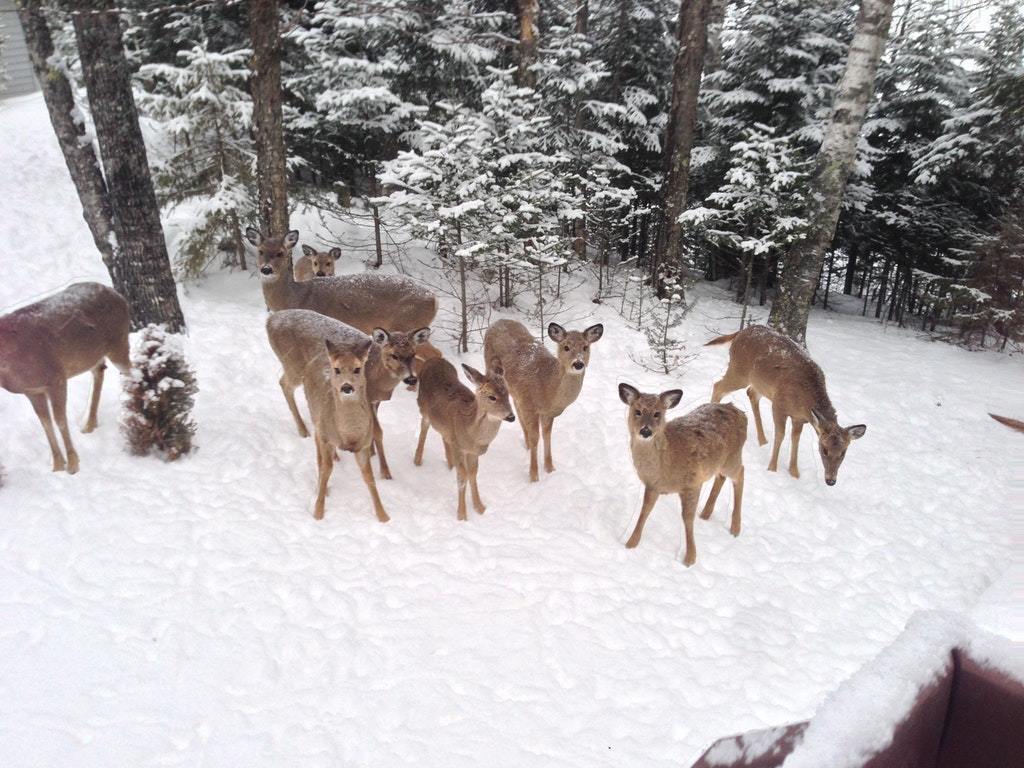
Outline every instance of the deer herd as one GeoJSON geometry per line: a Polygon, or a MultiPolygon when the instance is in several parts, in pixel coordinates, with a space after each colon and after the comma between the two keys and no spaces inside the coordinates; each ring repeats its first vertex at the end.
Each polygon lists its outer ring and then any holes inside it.
{"type": "MultiPolygon", "coordinates": [[[[310,415],[318,476],[313,516],[323,518],[333,466],[341,451],[354,454],[379,521],[388,522],[370,459],[376,454],[380,478],[391,479],[378,410],[400,383],[414,391],[422,420],[413,464],[421,466],[429,429],[441,435],[447,464],[457,475],[457,517],[467,520],[466,487],[476,513],[486,511],[478,486],[478,464],[504,422],[519,421],[529,453],[529,480],[539,479],[538,447],[543,437],[545,472],[553,472],[552,433],[554,420],[580,396],[593,347],[603,336],[602,324],[571,331],[551,322],[547,329],[555,354],[515,320],[498,320],[485,331],[483,370],[462,364],[469,387],[460,380],[458,371],[429,340],[438,305],[434,295],[409,277],[371,273],[334,276],[338,248],[324,253],[304,245],[302,259],[291,264],[298,231],[271,238],[250,227],[245,236],[257,250],[257,267],[269,316],[266,323],[267,338],[282,367],[280,387],[300,438],[311,434],[295,401],[295,390],[302,386],[310,415]]],[[[788,420],[792,423],[789,473],[798,478],[798,443],[804,423],[815,430],[827,485],[833,485],[850,442],[865,434],[865,425],[839,426],[820,367],[791,339],[765,326],[754,326],[711,340],[708,345],[730,344],[728,370],[713,386],[712,401],[670,421],[666,414],[681,401],[681,389],[645,394],[626,382],[619,384],[634,467],[644,489],[642,508],[626,547],[638,546],[645,523],[660,495],[672,493],[680,497],[686,542],[684,564],[695,563],[694,520],[702,485],[714,481],[700,517],[708,519],[727,477],[734,493],[730,533],[740,534],[747,418],[735,405],[719,403],[726,394],[746,386],[760,445],[767,444],[758,401],[770,399],[775,430],[769,470],[775,471],[788,420]]],[[[129,314],[127,302],[115,291],[95,283],[78,283],[53,296],[0,317],[0,387],[28,396],[50,443],[54,471],[77,472],[79,462],[65,419],[67,379],[89,370],[95,378],[85,433],[94,429],[106,359],[124,373],[129,371],[129,314]],[[56,440],[54,419],[63,439],[66,459],[56,440]]]]}

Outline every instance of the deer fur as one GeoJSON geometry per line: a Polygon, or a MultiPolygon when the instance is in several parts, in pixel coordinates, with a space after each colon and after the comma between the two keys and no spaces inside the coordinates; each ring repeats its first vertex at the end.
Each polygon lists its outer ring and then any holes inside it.
{"type": "Polygon", "coordinates": [[[686,541],[684,565],[693,566],[697,556],[693,528],[701,487],[708,479],[715,479],[701,515],[701,519],[710,519],[726,476],[733,481],[733,507],[730,532],[737,537],[741,529],[741,513],[744,473],[742,450],[746,439],[747,417],[733,405],[708,404],[700,406],[681,417],[666,422],[665,413],[678,404],[683,394],[681,390],[670,390],[657,394],[644,394],[631,385],[623,383],[619,385],[619,397],[627,406],[627,420],[633,464],[644,487],[643,503],[636,526],[625,547],[634,548],[639,544],[644,526],[659,496],[666,494],[679,494],[686,541]]]}
{"type": "Polygon", "coordinates": [[[479,457],[485,453],[499,430],[502,420],[511,422],[515,420],[509,400],[508,390],[500,370],[494,370],[485,375],[467,365],[462,366],[475,391],[462,384],[453,365],[442,358],[434,357],[423,363],[417,399],[421,414],[421,429],[414,462],[417,466],[422,464],[424,445],[428,429],[432,427],[441,434],[450,469],[453,465],[457,469],[458,489],[457,519],[464,522],[467,518],[466,503],[466,484],[470,486],[474,508],[482,515],[486,508],[479,495],[477,480],[479,457]]]}
{"type": "Polygon", "coordinates": [[[1019,420],[991,413],[989,413],[990,417],[1000,423],[1016,431],[1024,433],[1024,421],[1019,420]]]}
{"type": "Polygon", "coordinates": [[[768,470],[777,471],[779,453],[785,434],[786,420],[791,419],[793,425],[789,471],[794,478],[798,478],[798,447],[803,424],[809,423],[818,435],[820,455],[825,472],[825,482],[830,486],[835,485],[839,468],[852,441],[865,435],[866,426],[862,424],[843,427],[838,424],[835,410],[828,395],[823,372],[802,347],[785,335],[769,327],[754,325],[735,333],[711,339],[705,346],[731,343],[728,368],[724,376],[713,387],[712,402],[718,403],[729,392],[745,387],[754,413],[759,445],[767,444],[758,402],[763,396],[771,400],[774,425],[774,443],[768,470]]]}
{"type": "MultiPolygon", "coordinates": [[[[280,380],[280,386],[301,438],[310,435],[298,410],[294,397],[295,389],[302,385],[306,366],[323,355],[323,340],[329,338],[338,346],[350,346],[362,343],[366,335],[345,323],[309,310],[297,309],[274,312],[269,316],[266,324],[268,339],[284,370],[280,380]]],[[[381,477],[389,480],[392,476],[384,453],[383,432],[377,416],[380,403],[391,399],[393,391],[400,381],[411,387],[417,385],[416,362],[416,348],[429,339],[430,328],[422,328],[412,333],[392,332],[377,327],[374,331],[365,366],[366,394],[374,412],[374,447],[378,457],[381,477]]]]}
{"type": "Polygon", "coordinates": [[[296,282],[306,282],[315,278],[335,276],[335,261],[340,258],[341,252],[339,248],[332,248],[326,252],[317,251],[304,243],[302,250],[304,255],[294,264],[294,278],[296,282]]]}
{"type": "Polygon", "coordinates": [[[79,457],[72,443],[66,415],[67,380],[86,371],[92,371],[93,387],[87,420],[82,432],[90,433],[97,427],[97,412],[105,371],[105,359],[109,359],[122,373],[128,373],[130,367],[129,344],[129,308],[125,299],[111,288],[91,281],[72,285],[56,294],[0,317],[0,386],[9,391],[26,395],[42,425],[52,453],[53,471],[66,471],[71,475],[79,470],[79,457]],[[58,444],[53,425],[55,421],[63,439],[66,459],[58,444]]]}
{"type": "Polygon", "coordinates": [[[545,472],[555,471],[552,459],[551,433],[554,419],[576,400],[581,390],[590,355],[590,347],[603,336],[603,325],[597,324],[580,331],[567,331],[555,322],[548,325],[548,335],[557,345],[556,355],[552,355],[521,323],[511,320],[500,320],[490,326],[484,336],[485,358],[488,370],[503,369],[530,454],[530,481],[538,481],[538,462],[537,451],[541,433],[544,439],[545,472]]]}

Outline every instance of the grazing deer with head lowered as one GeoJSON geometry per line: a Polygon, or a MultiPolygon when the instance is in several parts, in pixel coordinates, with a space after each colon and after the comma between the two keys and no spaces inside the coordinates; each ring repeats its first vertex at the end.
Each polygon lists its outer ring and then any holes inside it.
{"type": "Polygon", "coordinates": [[[754,413],[759,445],[767,444],[759,407],[760,397],[771,399],[774,425],[774,443],[768,470],[776,472],[781,445],[784,439],[787,419],[793,422],[789,471],[794,478],[800,477],[797,462],[799,441],[803,425],[809,422],[819,437],[819,453],[824,467],[826,485],[835,485],[838,472],[850,443],[864,435],[867,426],[860,424],[843,427],[838,424],[835,410],[827,393],[824,374],[804,349],[784,334],[765,326],[749,326],[741,331],[712,339],[706,346],[731,343],[728,367],[724,377],[714,384],[712,401],[717,403],[729,392],[745,387],[754,413]]]}
{"type": "Polygon", "coordinates": [[[87,421],[82,431],[88,433],[97,427],[97,412],[107,358],[125,375],[129,370],[129,307],[124,298],[112,289],[101,284],[88,282],[75,284],[54,295],[0,317],[0,387],[27,396],[44,429],[52,453],[53,471],[78,472],[79,457],[72,443],[66,417],[67,379],[87,371],[93,371],[93,387],[87,421]],[[52,421],[57,421],[67,455],[66,460],[58,444],[52,421]]]}
{"type": "Polygon", "coordinates": [[[557,345],[556,355],[552,355],[522,324],[511,320],[500,320],[489,327],[485,335],[485,359],[488,370],[499,368],[503,370],[530,453],[530,481],[538,481],[538,442],[543,432],[545,471],[549,473],[555,470],[552,459],[551,434],[553,422],[579,396],[590,355],[590,347],[603,336],[603,325],[597,324],[580,331],[567,331],[555,322],[548,325],[548,335],[557,345]]]}
{"type": "MultiPolygon", "coordinates": [[[[303,386],[314,427],[318,473],[318,489],[314,511],[314,518],[322,520],[326,493],[336,451],[347,451],[355,454],[364,481],[370,493],[377,517],[382,523],[389,520],[379,497],[370,460],[370,450],[377,426],[372,404],[368,398],[366,366],[373,342],[368,336],[345,326],[343,330],[325,331],[320,322],[311,317],[309,323],[288,322],[287,313],[273,313],[267,323],[268,337],[285,370],[281,382],[299,380],[303,386]]],[[[304,429],[291,393],[284,389],[296,422],[304,429]]]]}
{"type": "Polygon", "coordinates": [[[340,258],[341,252],[339,248],[332,248],[326,252],[320,252],[307,245],[302,245],[303,256],[294,265],[294,279],[298,282],[305,282],[315,278],[335,276],[335,261],[340,258]]]}
{"type": "MultiPolygon", "coordinates": [[[[310,361],[323,355],[323,339],[329,338],[338,346],[361,344],[366,335],[346,324],[313,311],[300,309],[273,312],[266,322],[268,340],[284,367],[280,385],[301,437],[307,437],[309,433],[301,417],[294,399],[294,390],[303,384],[304,370],[310,361]]],[[[413,388],[417,384],[416,363],[416,347],[429,340],[430,328],[422,328],[412,333],[392,332],[377,327],[373,335],[365,366],[366,395],[374,411],[374,441],[383,480],[392,478],[384,452],[382,429],[377,418],[379,403],[389,399],[400,381],[413,388]]]]}
{"type": "Polygon", "coordinates": [[[426,435],[431,426],[441,434],[449,466],[457,468],[458,496],[457,518],[462,521],[467,519],[465,494],[467,482],[470,486],[474,508],[482,515],[486,508],[480,497],[477,484],[478,458],[485,453],[499,430],[502,420],[511,422],[515,420],[509,400],[508,390],[499,370],[493,370],[486,375],[463,363],[463,370],[475,387],[475,393],[459,381],[457,372],[452,364],[440,357],[434,357],[423,363],[417,399],[421,414],[421,429],[414,462],[417,466],[421,465],[426,435]]]}
{"type": "Polygon", "coordinates": [[[665,417],[666,411],[676,406],[682,397],[682,390],[670,390],[657,395],[642,393],[631,385],[623,383],[619,385],[619,397],[628,406],[627,420],[633,464],[644,487],[643,503],[636,526],[626,545],[630,549],[638,545],[647,519],[660,495],[674,493],[680,496],[686,543],[683,565],[690,566],[697,560],[693,528],[701,487],[708,479],[715,478],[710,494],[701,513],[701,519],[709,519],[726,477],[733,481],[733,507],[730,532],[738,537],[741,527],[741,510],[744,479],[742,451],[746,438],[747,417],[733,405],[707,404],[667,423],[665,417]]]}

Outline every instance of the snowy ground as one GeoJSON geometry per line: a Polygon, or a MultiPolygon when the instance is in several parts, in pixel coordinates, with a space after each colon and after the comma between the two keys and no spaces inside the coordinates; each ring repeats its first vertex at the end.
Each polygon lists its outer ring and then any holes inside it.
{"type": "MultiPolygon", "coordinates": [[[[26,399],[0,392],[0,460],[8,473],[0,504],[0,765],[9,766],[205,765],[686,766],[717,736],[809,717],[826,694],[894,638],[917,609],[943,608],[997,618],[1015,613],[1003,592],[987,599],[1001,610],[980,611],[978,597],[1008,570],[1011,550],[1011,462],[1024,438],[988,419],[986,410],[1024,417],[1021,360],[964,351],[854,317],[814,314],[810,350],[825,369],[842,422],[867,422],[867,436],[852,446],[835,488],[825,487],[811,436],[801,446],[802,479],[765,472],[769,452],[749,434],[743,535],[729,536],[727,492],[711,522],[697,522],[698,565],[687,570],[678,562],[681,524],[676,500],[662,499],[637,550],[622,547],[642,494],[630,463],[617,382],[624,379],[651,391],[680,385],[686,393],[678,413],[706,400],[725,367],[726,351],[709,348],[672,378],[643,372],[626,357],[646,347],[611,308],[582,303],[559,319],[568,326],[605,322],[580,399],[555,425],[555,472],[530,485],[519,427],[506,424],[481,465],[481,490],[489,511],[460,524],[455,519],[455,483],[433,434],[423,468],[412,466],[417,419],[414,397],[402,389],[382,411],[394,481],[378,483],[392,523],[378,524],[351,457],[339,463],[324,521],[313,521],[314,448],[297,436],[276,382],[280,372],[263,333],[265,313],[257,280],[238,274],[217,276],[182,293],[198,380],[199,453],[176,464],[128,457],[118,433],[116,377],[108,377],[97,433],[76,436],[83,469],[77,476],[50,473],[45,440],[26,399]]],[[[104,277],[39,99],[27,98],[0,106],[0,238],[6,244],[0,306],[5,310],[76,279],[104,277]]],[[[715,333],[734,330],[733,307],[711,288],[684,328],[692,350],[715,333]]],[[[71,382],[70,411],[84,417],[90,377],[71,382]]]]}

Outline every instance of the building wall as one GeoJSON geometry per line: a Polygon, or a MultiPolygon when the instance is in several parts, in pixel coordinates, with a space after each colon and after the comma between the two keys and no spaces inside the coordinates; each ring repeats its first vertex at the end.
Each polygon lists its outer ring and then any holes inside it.
{"type": "Polygon", "coordinates": [[[14,0],[0,0],[0,54],[3,64],[3,73],[0,77],[0,99],[26,94],[39,90],[34,74],[20,25],[15,10],[14,0]]]}

